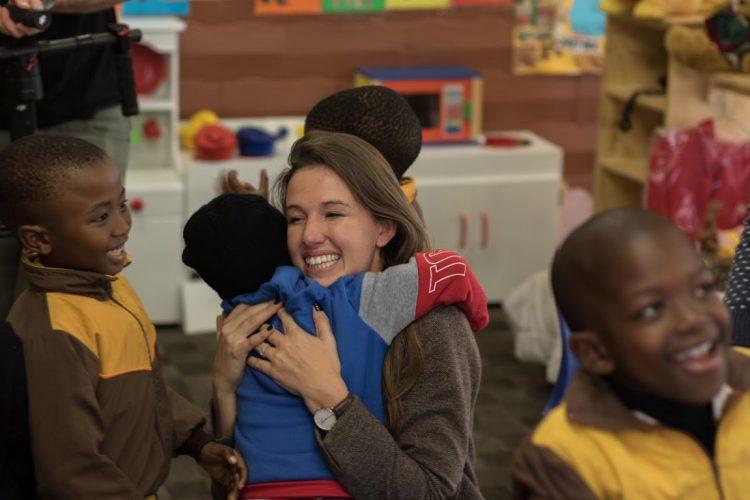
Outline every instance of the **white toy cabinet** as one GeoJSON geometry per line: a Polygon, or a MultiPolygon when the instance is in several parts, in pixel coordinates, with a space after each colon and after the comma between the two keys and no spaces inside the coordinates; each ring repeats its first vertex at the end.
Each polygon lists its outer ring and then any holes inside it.
{"type": "Polygon", "coordinates": [[[530,140],[530,145],[508,148],[497,148],[474,146],[425,146],[415,164],[408,170],[408,174],[415,178],[418,192],[417,199],[432,239],[432,246],[456,251],[465,256],[485,290],[490,303],[500,303],[507,293],[529,276],[545,268],[551,260],[558,237],[557,210],[562,170],[562,149],[527,131],[506,134],[530,140]]]}
{"type": "Polygon", "coordinates": [[[179,301],[179,289],[185,273],[179,257],[182,247],[181,232],[184,221],[184,194],[177,138],[179,111],[179,34],[186,26],[182,20],[173,16],[133,16],[122,19],[132,27],[143,31],[142,43],[166,59],[166,76],[154,92],[146,96],[139,95],[140,115],[133,118],[131,123],[134,130],[125,182],[133,223],[126,248],[133,261],[123,272],[139,294],[152,321],[157,324],[180,323],[182,318],[179,301]],[[158,137],[147,138],[143,126],[150,121],[156,124],[160,132],[158,137]]]}

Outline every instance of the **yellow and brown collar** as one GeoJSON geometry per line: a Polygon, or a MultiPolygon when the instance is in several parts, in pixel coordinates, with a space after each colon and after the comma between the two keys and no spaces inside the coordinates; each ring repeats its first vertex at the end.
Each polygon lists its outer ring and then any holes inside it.
{"type": "MultiPolygon", "coordinates": [[[[579,424],[603,428],[622,428],[649,427],[648,423],[639,418],[624,405],[605,381],[599,377],[580,371],[575,377],[569,388],[565,397],[567,415],[571,422],[579,424]]],[[[728,357],[728,371],[727,384],[732,390],[723,406],[724,413],[745,393],[750,391],[750,349],[734,347],[730,351],[728,357]]]]}
{"type": "MultiPolygon", "coordinates": [[[[23,267],[31,287],[46,292],[59,292],[83,295],[102,300],[107,300],[111,295],[113,282],[117,281],[118,277],[94,272],[62,268],[48,267],[42,264],[37,253],[24,250],[21,257],[23,267]]],[[[126,266],[130,264],[130,257],[126,256],[126,266]]]]}
{"type": "Polygon", "coordinates": [[[400,179],[401,188],[410,204],[414,202],[417,194],[417,189],[415,180],[411,177],[405,176],[400,179]]]}

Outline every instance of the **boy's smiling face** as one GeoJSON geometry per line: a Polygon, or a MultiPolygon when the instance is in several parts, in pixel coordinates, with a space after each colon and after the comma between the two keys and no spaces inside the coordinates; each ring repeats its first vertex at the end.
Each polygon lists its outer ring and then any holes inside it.
{"type": "Polygon", "coordinates": [[[41,203],[36,213],[43,214],[44,223],[39,227],[43,233],[35,249],[46,266],[91,271],[114,276],[123,269],[127,257],[124,248],[131,225],[131,218],[117,167],[108,159],[99,163],[72,170],[65,178],[64,194],[57,199],[41,203]]]}
{"type": "MultiPolygon", "coordinates": [[[[611,265],[601,266],[600,289],[590,293],[592,320],[596,336],[601,342],[598,363],[592,363],[590,369],[600,375],[610,375],[631,389],[687,403],[702,404],[711,401],[725,382],[730,325],[729,314],[714,287],[714,279],[686,238],[676,230],[655,235],[647,231],[634,235],[623,248],[607,258],[611,265]]],[[[590,331],[583,336],[571,341],[571,347],[581,340],[592,339],[590,331]]],[[[584,366],[593,358],[581,360],[584,366]]],[[[587,354],[581,351],[581,357],[587,358],[587,354]]]]}

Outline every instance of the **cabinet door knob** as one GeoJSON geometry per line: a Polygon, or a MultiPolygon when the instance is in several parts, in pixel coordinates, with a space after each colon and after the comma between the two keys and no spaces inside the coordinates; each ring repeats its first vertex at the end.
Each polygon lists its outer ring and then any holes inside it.
{"type": "Polygon", "coordinates": [[[481,247],[487,247],[489,238],[489,217],[487,212],[484,211],[480,213],[480,225],[481,227],[480,244],[481,247]]]}
{"type": "Polygon", "coordinates": [[[466,213],[459,213],[458,217],[459,221],[459,241],[458,246],[462,249],[466,247],[467,240],[468,224],[468,219],[466,213]]]}
{"type": "Polygon", "coordinates": [[[135,212],[141,212],[143,209],[145,204],[142,198],[134,198],[134,199],[130,201],[130,209],[135,212]]]}

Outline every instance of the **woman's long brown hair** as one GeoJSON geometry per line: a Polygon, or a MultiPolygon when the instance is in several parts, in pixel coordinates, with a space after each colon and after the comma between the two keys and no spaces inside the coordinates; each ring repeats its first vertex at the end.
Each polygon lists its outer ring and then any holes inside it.
{"type": "MultiPolygon", "coordinates": [[[[426,251],[429,244],[426,228],[414,209],[407,201],[391,168],[376,148],[358,137],[341,133],[313,131],[297,141],[293,146],[289,158],[290,168],[281,174],[275,185],[275,192],[282,208],[286,207],[286,195],[289,182],[296,172],[305,167],[321,165],[331,169],[344,181],[354,196],[376,219],[392,221],[396,227],[396,234],[388,244],[380,250],[383,269],[393,265],[405,263],[416,253],[426,251]]],[[[403,421],[402,399],[414,385],[423,369],[423,356],[419,336],[419,325],[413,322],[393,340],[386,356],[383,373],[383,389],[388,428],[394,433],[398,431],[403,421]]]]}

